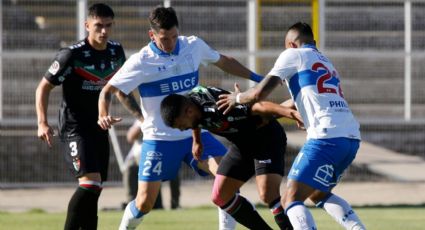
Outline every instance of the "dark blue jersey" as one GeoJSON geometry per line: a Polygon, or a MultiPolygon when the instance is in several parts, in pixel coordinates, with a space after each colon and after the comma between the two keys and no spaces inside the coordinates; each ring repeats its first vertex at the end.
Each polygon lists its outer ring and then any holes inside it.
{"type": "Polygon", "coordinates": [[[101,131],[97,124],[98,114],[98,100],[100,92],[104,86],[115,73],[122,66],[125,61],[125,55],[122,47],[118,42],[108,41],[106,49],[99,51],[90,46],[87,40],[87,38],[59,51],[50,67],[44,76],[52,85],[62,85],[62,99],[59,117],[59,132],[61,137],[68,137],[76,135],[84,135],[93,131],[101,131]]]}

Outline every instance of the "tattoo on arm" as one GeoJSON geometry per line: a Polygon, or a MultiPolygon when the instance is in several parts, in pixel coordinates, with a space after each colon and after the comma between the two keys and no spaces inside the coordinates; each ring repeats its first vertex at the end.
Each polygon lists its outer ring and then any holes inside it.
{"type": "Polygon", "coordinates": [[[143,116],[140,108],[136,100],[132,94],[131,93],[127,95],[121,92],[119,92],[117,96],[122,105],[126,108],[126,110],[130,112],[133,116],[140,120],[143,120],[143,116]]]}
{"type": "Polygon", "coordinates": [[[112,96],[110,92],[103,92],[102,90],[100,97],[100,99],[104,101],[104,103],[108,104],[109,105],[111,104],[112,96]]]}

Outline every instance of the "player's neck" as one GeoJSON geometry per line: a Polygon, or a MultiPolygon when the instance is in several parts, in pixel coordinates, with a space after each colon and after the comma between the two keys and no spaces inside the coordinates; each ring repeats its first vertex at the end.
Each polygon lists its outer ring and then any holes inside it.
{"type": "Polygon", "coordinates": [[[100,43],[98,42],[94,39],[90,39],[90,37],[88,37],[87,40],[90,45],[93,49],[101,51],[106,49],[107,47],[107,42],[102,42],[100,43]]]}

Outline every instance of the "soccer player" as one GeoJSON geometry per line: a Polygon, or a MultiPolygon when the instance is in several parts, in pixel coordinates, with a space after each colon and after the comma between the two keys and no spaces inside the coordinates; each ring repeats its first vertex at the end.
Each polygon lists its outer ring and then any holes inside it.
{"type": "MultiPolygon", "coordinates": [[[[128,130],[126,135],[128,143],[132,144],[131,148],[125,159],[124,166],[125,164],[125,169],[123,173],[123,182],[126,192],[126,200],[123,204],[123,208],[125,208],[127,204],[135,199],[137,194],[138,182],[138,171],[139,165],[138,165],[141,153],[142,137],[143,136],[140,127],[140,123],[137,119],[133,124],[128,130]]],[[[175,178],[169,181],[171,197],[170,204],[170,209],[178,209],[180,206],[180,179],[178,173],[175,178]]],[[[161,193],[161,188],[158,195],[158,196],[154,205],[153,209],[163,209],[163,205],[161,193]]]]}
{"type": "MultiPolygon", "coordinates": [[[[172,93],[185,93],[198,85],[199,65],[213,64],[228,73],[252,80],[259,81],[262,77],[253,73],[234,59],[221,54],[211,48],[201,39],[195,36],[179,36],[177,16],[173,8],[159,6],[152,10],[149,16],[150,27],[149,34],[151,42],[137,53],[131,56],[119,71],[103,89],[99,98],[99,125],[106,130],[121,119],[109,115],[110,101],[112,94],[121,92],[128,94],[137,88],[141,97],[141,108],[143,113],[140,117],[137,113],[138,108],[134,108],[133,114],[142,122],[143,141],[141,159],[139,165],[139,180],[138,193],[136,199],[128,204],[123,216],[120,229],[133,229],[141,222],[143,217],[151,210],[157,196],[162,181],[174,178],[177,173],[182,161],[184,161],[201,174],[207,172],[214,174],[221,158],[226,152],[226,148],[208,132],[202,132],[205,150],[202,163],[194,160],[191,153],[192,146],[191,131],[182,132],[166,126],[161,119],[160,110],[160,103],[165,96],[172,93]]],[[[220,214],[220,229],[233,229],[235,225],[235,220],[219,209],[220,214]]]]}
{"type": "MultiPolygon", "coordinates": [[[[296,110],[269,102],[256,103],[252,106],[240,105],[224,116],[217,108],[218,95],[230,93],[219,88],[198,86],[187,95],[172,94],[164,98],[161,104],[161,115],[166,125],[182,130],[193,129],[193,146],[202,145],[201,138],[201,129],[206,129],[213,133],[224,137],[232,143],[229,151],[221,161],[215,179],[212,196],[212,200],[216,205],[230,214],[240,223],[249,229],[271,229],[258,214],[253,206],[243,197],[237,194],[241,186],[246,183],[254,174],[261,200],[267,204],[271,210],[280,229],[293,229],[280,204],[280,185],[284,172],[284,155],[286,148],[286,137],[283,127],[273,118],[283,116],[295,119],[302,123],[300,115],[296,110]]],[[[193,153],[195,159],[200,159],[202,155],[202,150],[193,153]]]]}
{"type": "Polygon", "coordinates": [[[106,83],[121,66],[125,61],[125,55],[122,46],[116,42],[108,40],[114,23],[114,11],[107,5],[99,3],[90,6],[85,24],[88,35],[85,39],[59,51],[50,67],[38,85],[36,92],[36,109],[38,121],[38,137],[44,141],[51,147],[54,133],[47,120],[47,113],[49,96],[51,91],[55,86],[62,85],[62,100],[59,117],[59,135],[65,159],[69,168],[78,180],[79,185],[69,202],[65,229],[97,229],[97,209],[98,199],[102,190],[102,181],[106,182],[109,158],[109,147],[108,132],[102,129],[97,125],[98,113],[98,99],[100,91],[106,83]]]}
{"type": "Polygon", "coordinates": [[[359,124],[353,115],[341,91],[339,75],[329,59],[319,52],[316,46],[311,28],[307,23],[298,22],[290,27],[286,33],[285,42],[286,50],[281,53],[271,71],[259,84],[245,92],[241,93],[237,90],[233,94],[222,95],[218,103],[220,109],[225,108],[225,113],[229,112],[236,104],[245,103],[251,103],[255,101],[262,100],[278,85],[285,81],[297,108],[302,116],[307,133],[307,140],[293,163],[288,176],[287,190],[282,198],[282,203],[294,229],[317,229],[316,225],[311,214],[303,202],[308,198],[318,206],[322,208],[346,229],[354,230],[366,229],[359,218],[348,203],[342,198],[332,193],[332,189],[336,186],[344,171],[355,158],[360,142],[359,124]]]}

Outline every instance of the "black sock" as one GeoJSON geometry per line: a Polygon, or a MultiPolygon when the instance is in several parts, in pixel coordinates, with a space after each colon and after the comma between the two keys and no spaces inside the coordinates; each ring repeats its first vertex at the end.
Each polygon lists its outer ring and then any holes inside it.
{"type": "Polygon", "coordinates": [[[64,230],[77,230],[81,229],[86,230],[97,230],[97,205],[101,190],[100,187],[94,188],[96,189],[79,186],[73,195],[68,205],[68,210],[64,230]]]}
{"type": "Polygon", "coordinates": [[[269,208],[274,216],[275,221],[281,230],[293,230],[293,228],[290,222],[289,218],[285,213],[283,208],[280,203],[280,197],[279,197],[269,204],[269,208]]]}
{"type": "Polygon", "coordinates": [[[234,198],[221,208],[231,215],[237,222],[243,225],[249,229],[254,229],[263,230],[272,229],[262,218],[249,201],[237,194],[234,198]]]}

